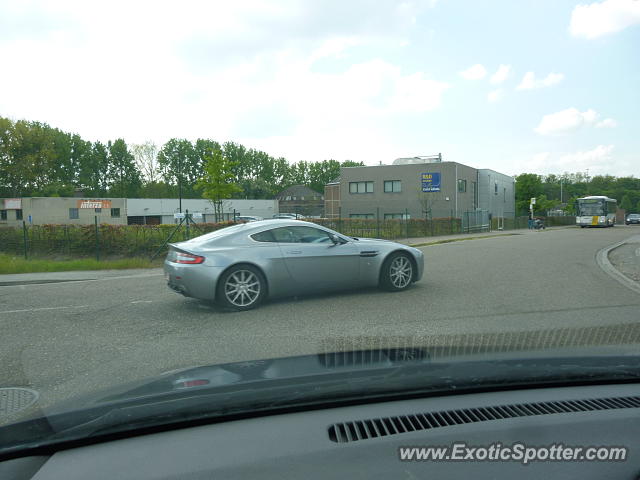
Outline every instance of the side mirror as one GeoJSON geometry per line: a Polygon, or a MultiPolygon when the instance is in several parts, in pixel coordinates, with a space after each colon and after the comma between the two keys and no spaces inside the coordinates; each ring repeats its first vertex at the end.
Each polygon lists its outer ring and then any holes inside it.
{"type": "Polygon", "coordinates": [[[334,245],[338,245],[342,243],[342,241],[337,235],[333,234],[329,234],[330,238],[334,245]]]}

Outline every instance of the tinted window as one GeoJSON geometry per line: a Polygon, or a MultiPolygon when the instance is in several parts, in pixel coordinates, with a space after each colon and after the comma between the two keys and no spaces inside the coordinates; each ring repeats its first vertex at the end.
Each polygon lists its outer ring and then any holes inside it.
{"type": "Polygon", "coordinates": [[[322,243],[331,241],[328,233],[322,230],[316,228],[303,226],[295,227],[283,227],[272,230],[274,236],[276,241],[282,243],[322,243]]]}
{"type": "Polygon", "coordinates": [[[266,230],[268,231],[261,232],[251,235],[251,238],[256,241],[261,242],[276,242],[274,235],[272,230],[266,230]]]}

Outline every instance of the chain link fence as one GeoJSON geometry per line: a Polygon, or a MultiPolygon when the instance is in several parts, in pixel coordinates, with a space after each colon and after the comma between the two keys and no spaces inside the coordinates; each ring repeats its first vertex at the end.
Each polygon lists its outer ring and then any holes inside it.
{"type": "MultiPolygon", "coordinates": [[[[99,259],[114,258],[163,256],[166,252],[166,241],[177,242],[191,238],[234,224],[230,221],[218,223],[192,223],[153,225],[112,225],[104,224],[82,225],[29,225],[25,224],[21,227],[0,227],[0,253],[30,258],[39,257],[58,259],[90,257],[99,259]]],[[[488,212],[470,212],[459,218],[412,219],[355,219],[351,218],[321,219],[310,219],[315,223],[335,230],[348,236],[394,240],[480,232],[481,231],[527,229],[528,217],[502,218],[489,218],[488,212]]],[[[546,226],[575,225],[575,217],[549,217],[545,219],[546,226]]]]}

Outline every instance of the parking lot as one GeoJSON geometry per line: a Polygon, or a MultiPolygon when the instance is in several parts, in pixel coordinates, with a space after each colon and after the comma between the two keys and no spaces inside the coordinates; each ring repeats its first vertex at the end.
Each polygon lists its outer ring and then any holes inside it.
{"type": "MultiPolygon", "coordinates": [[[[381,346],[396,343],[431,344],[435,341],[468,347],[499,334],[523,332],[545,332],[546,345],[584,342],[587,337],[613,340],[638,333],[640,295],[616,282],[595,263],[598,250],[640,233],[639,228],[622,226],[608,229],[565,228],[422,247],[425,254],[425,276],[407,292],[389,293],[374,289],[272,301],[251,312],[227,313],[210,304],[181,296],[166,288],[161,270],[75,274],[76,281],[0,286],[0,385],[5,386],[27,386],[40,392],[45,405],[73,395],[183,367],[326,351],[338,346],[381,346]],[[583,332],[579,342],[574,332],[583,332]],[[551,332],[565,331],[565,336],[551,332]]],[[[538,348],[541,336],[532,334],[530,344],[523,340],[521,348],[538,348]]]]}

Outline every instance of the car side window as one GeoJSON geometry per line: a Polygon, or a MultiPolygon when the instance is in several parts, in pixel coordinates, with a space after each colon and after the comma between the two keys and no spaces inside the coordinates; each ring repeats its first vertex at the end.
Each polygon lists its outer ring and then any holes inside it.
{"type": "Polygon", "coordinates": [[[251,238],[256,241],[261,242],[276,242],[276,240],[273,233],[273,230],[268,230],[261,232],[251,235],[251,238]]]}
{"type": "Polygon", "coordinates": [[[329,235],[326,231],[311,227],[301,226],[297,226],[293,227],[285,227],[274,229],[273,232],[276,241],[282,243],[327,243],[331,242],[329,235]]]}

